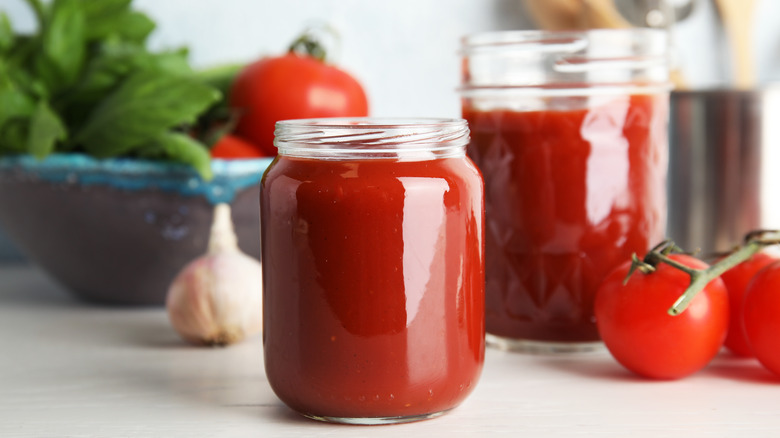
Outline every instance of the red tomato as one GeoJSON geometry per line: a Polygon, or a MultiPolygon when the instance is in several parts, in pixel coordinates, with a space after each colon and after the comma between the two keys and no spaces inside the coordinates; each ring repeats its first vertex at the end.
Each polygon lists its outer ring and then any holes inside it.
{"type": "Polygon", "coordinates": [[[748,343],[755,356],[767,369],[780,376],[780,262],[774,262],[757,273],[747,286],[743,303],[743,322],[748,343]]]}
{"type": "Polygon", "coordinates": [[[289,53],[283,56],[265,58],[249,65],[239,73],[232,86],[230,96],[230,105],[241,112],[235,132],[239,135],[258,145],[266,154],[275,155],[276,151],[273,144],[275,122],[286,119],[325,117],[349,117],[366,116],[368,112],[368,102],[362,86],[349,74],[310,56],[289,53]]]}
{"type": "Polygon", "coordinates": [[[750,347],[747,342],[744,329],[742,322],[742,311],[745,291],[748,284],[755,274],[764,267],[778,260],[777,256],[771,255],[764,252],[759,252],[746,261],[738,265],[721,275],[729,294],[730,304],[730,321],[728,333],[724,343],[727,348],[735,354],[744,357],[752,357],[753,354],[750,347]]]}
{"type": "Polygon", "coordinates": [[[233,135],[227,135],[223,136],[211,149],[211,154],[212,158],[231,159],[258,158],[266,156],[258,147],[244,140],[233,135]]]}
{"type": "MultiPolygon", "coordinates": [[[[666,312],[689,285],[691,279],[688,274],[665,263],[660,263],[653,273],[634,272],[625,285],[622,285],[632,263],[627,262],[616,269],[606,277],[597,291],[594,309],[598,330],[607,348],[617,361],[630,370],[642,376],[659,379],[675,379],[694,373],[708,364],[721,348],[727,332],[729,319],[728,294],[722,280],[718,278],[709,283],[691,302],[686,310],[677,316],[671,316],[666,312]]],[[[687,266],[698,269],[708,268],[706,263],[687,255],[674,254],[669,257],[687,266]]]]}

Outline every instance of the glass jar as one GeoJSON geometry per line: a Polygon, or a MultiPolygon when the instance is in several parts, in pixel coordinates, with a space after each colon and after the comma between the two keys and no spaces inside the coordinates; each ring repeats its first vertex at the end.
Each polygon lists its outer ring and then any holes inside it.
{"type": "Polygon", "coordinates": [[[593,314],[594,293],[605,275],[636,252],[641,255],[663,238],[666,218],[667,125],[669,89],[666,33],[655,29],[577,31],[573,32],[529,31],[482,33],[462,39],[462,112],[471,129],[471,141],[467,152],[485,176],[486,228],[486,325],[488,344],[504,349],[548,352],[588,350],[601,346],[593,314]]]}
{"type": "Polygon", "coordinates": [[[432,418],[456,406],[474,389],[484,361],[484,211],[482,177],[465,152],[469,136],[465,120],[409,120],[357,118],[279,121],[275,130],[278,155],[263,177],[260,201],[264,297],[264,349],[266,374],[273,390],[284,403],[305,416],[324,421],[361,424],[385,424],[432,418]]]}

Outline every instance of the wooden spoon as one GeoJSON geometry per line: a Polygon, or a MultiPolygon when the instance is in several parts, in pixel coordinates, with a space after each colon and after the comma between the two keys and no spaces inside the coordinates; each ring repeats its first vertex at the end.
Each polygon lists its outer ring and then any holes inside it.
{"type": "MultiPolygon", "coordinates": [[[[599,28],[627,28],[632,26],[620,13],[615,5],[614,0],[525,0],[525,7],[540,28],[550,30],[579,30],[599,28]]],[[[670,73],[670,79],[677,89],[686,89],[686,80],[679,69],[673,69],[670,73]]]]}
{"type": "Polygon", "coordinates": [[[734,83],[738,89],[749,89],[754,87],[756,80],[755,63],[752,44],[752,26],[756,2],[755,0],[715,0],[724,27],[730,42],[730,47],[733,61],[734,83]]]}
{"type": "Polygon", "coordinates": [[[579,21],[579,15],[581,8],[581,0],[524,0],[525,8],[533,18],[538,27],[542,29],[559,31],[562,30],[571,30],[578,29],[579,21]]]}
{"type": "Polygon", "coordinates": [[[612,0],[525,0],[525,7],[540,28],[551,30],[576,30],[600,28],[626,28],[631,26],[629,22],[622,17],[616,8],[612,0]]]}
{"type": "Polygon", "coordinates": [[[582,29],[603,29],[630,28],[632,26],[620,13],[616,7],[613,0],[585,0],[581,2],[582,4],[582,29]]]}

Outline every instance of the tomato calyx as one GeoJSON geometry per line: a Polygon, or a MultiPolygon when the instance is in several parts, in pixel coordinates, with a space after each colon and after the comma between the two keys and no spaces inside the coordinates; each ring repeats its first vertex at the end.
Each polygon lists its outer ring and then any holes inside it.
{"type": "Polygon", "coordinates": [[[690,278],[690,284],[683,293],[672,305],[667,312],[671,317],[683,313],[695,296],[704,289],[706,285],[730,269],[748,259],[763,248],[773,245],[780,244],[780,230],[756,230],[748,233],[745,237],[745,243],[737,248],[726,257],[704,269],[695,269],[684,265],[670,258],[671,253],[685,253],[670,240],[665,240],[649,251],[645,257],[641,260],[634,254],[632,258],[633,263],[624,281],[627,282],[629,277],[637,270],[645,274],[651,274],[659,263],[665,263],[688,274],[690,278]]]}
{"type": "Polygon", "coordinates": [[[669,255],[674,253],[681,254],[686,253],[672,241],[670,239],[666,239],[654,247],[647,253],[643,259],[639,259],[636,253],[632,253],[632,263],[626,276],[622,283],[625,285],[634,272],[639,271],[644,274],[649,274],[655,271],[658,264],[662,262],[669,264],[687,272],[691,269],[669,258],[669,255]]]}
{"type": "Polygon", "coordinates": [[[329,26],[323,25],[321,26],[308,28],[292,42],[287,53],[301,53],[324,62],[327,56],[327,51],[325,46],[322,41],[321,32],[325,32],[331,35],[334,39],[338,40],[338,35],[334,29],[329,26]]]}

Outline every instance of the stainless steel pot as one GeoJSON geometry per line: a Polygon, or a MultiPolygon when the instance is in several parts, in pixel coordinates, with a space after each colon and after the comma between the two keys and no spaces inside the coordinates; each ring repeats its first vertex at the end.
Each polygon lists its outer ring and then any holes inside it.
{"type": "Polygon", "coordinates": [[[766,88],[753,91],[720,90],[700,91],[674,91],[671,97],[670,130],[669,207],[667,234],[685,249],[701,249],[704,254],[728,250],[740,242],[746,232],[755,229],[780,227],[780,199],[773,194],[780,188],[780,144],[780,88],[766,88]]]}

